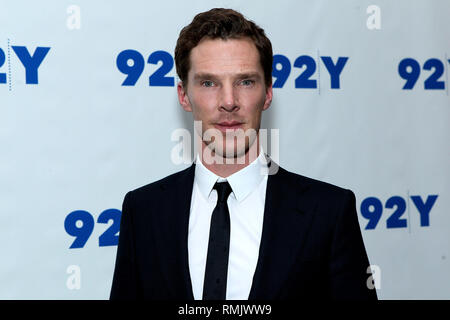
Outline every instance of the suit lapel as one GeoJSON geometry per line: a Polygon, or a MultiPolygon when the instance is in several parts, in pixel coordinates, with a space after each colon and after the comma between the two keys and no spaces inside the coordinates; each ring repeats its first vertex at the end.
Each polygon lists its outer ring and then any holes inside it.
{"type": "Polygon", "coordinates": [[[302,198],[302,195],[308,186],[301,186],[295,176],[289,173],[280,167],[277,173],[268,177],[265,206],[263,227],[258,260],[249,297],[249,300],[257,300],[276,299],[277,295],[287,279],[292,266],[301,254],[305,238],[307,234],[315,208],[315,204],[302,198]]]}
{"type": "Polygon", "coordinates": [[[194,300],[189,269],[187,240],[188,242],[188,227],[195,169],[195,162],[191,167],[182,172],[175,180],[171,181],[161,187],[164,193],[161,199],[161,211],[156,215],[158,219],[155,239],[163,239],[159,244],[161,259],[160,258],[161,268],[169,289],[175,299],[190,300],[194,300]]]}

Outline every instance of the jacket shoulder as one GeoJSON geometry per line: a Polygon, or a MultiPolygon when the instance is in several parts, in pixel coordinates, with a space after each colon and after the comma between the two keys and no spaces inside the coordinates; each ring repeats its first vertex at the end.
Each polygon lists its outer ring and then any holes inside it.
{"type": "Polygon", "coordinates": [[[280,167],[277,174],[281,174],[282,179],[286,181],[289,186],[294,189],[298,189],[309,193],[316,194],[320,197],[330,198],[339,198],[350,195],[351,197],[355,197],[352,191],[348,189],[332,184],[328,182],[319,180],[288,171],[280,167]]]}
{"type": "Polygon", "coordinates": [[[185,182],[182,180],[188,179],[189,182],[190,174],[192,179],[194,174],[195,164],[185,169],[177,172],[158,180],[137,188],[127,193],[127,196],[131,196],[134,198],[138,197],[147,196],[151,193],[154,198],[154,195],[164,190],[178,185],[185,182]]]}

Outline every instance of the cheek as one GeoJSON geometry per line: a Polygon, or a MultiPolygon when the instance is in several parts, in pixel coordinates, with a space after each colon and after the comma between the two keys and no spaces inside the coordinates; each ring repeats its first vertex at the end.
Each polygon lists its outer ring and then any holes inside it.
{"type": "Polygon", "coordinates": [[[262,111],[265,101],[265,95],[266,94],[258,92],[256,95],[255,92],[241,92],[240,99],[241,107],[245,107],[245,113],[250,117],[255,119],[259,118],[260,115],[262,111]]]}
{"type": "Polygon", "coordinates": [[[197,94],[190,97],[191,107],[192,105],[193,115],[195,120],[204,120],[208,119],[212,115],[215,108],[214,102],[215,100],[215,96],[211,94],[197,94]]]}
{"type": "Polygon", "coordinates": [[[257,88],[252,89],[243,89],[238,91],[239,95],[239,99],[246,102],[246,104],[251,105],[257,107],[262,107],[265,101],[266,95],[265,90],[261,88],[257,88]]]}

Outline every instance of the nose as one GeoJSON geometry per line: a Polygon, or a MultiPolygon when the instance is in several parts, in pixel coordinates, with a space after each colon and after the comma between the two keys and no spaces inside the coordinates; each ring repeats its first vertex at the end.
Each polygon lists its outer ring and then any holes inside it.
{"type": "Polygon", "coordinates": [[[237,111],[235,110],[239,109],[238,104],[237,93],[233,85],[229,84],[224,84],[221,89],[221,94],[220,109],[230,112],[237,111]]]}

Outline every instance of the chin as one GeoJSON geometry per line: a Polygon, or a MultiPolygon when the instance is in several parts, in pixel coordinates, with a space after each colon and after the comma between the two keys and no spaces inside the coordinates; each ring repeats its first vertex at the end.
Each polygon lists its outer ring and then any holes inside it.
{"type": "Polygon", "coordinates": [[[243,146],[238,146],[234,144],[236,143],[232,143],[229,148],[224,148],[218,152],[217,151],[216,155],[225,159],[225,163],[230,164],[244,164],[245,162],[245,156],[249,150],[249,147],[247,143],[243,146]]]}
{"type": "Polygon", "coordinates": [[[248,151],[248,145],[237,147],[232,141],[229,147],[224,146],[222,147],[217,146],[213,143],[207,145],[209,149],[214,155],[212,161],[218,164],[243,164],[245,160],[245,155],[248,151]]]}

